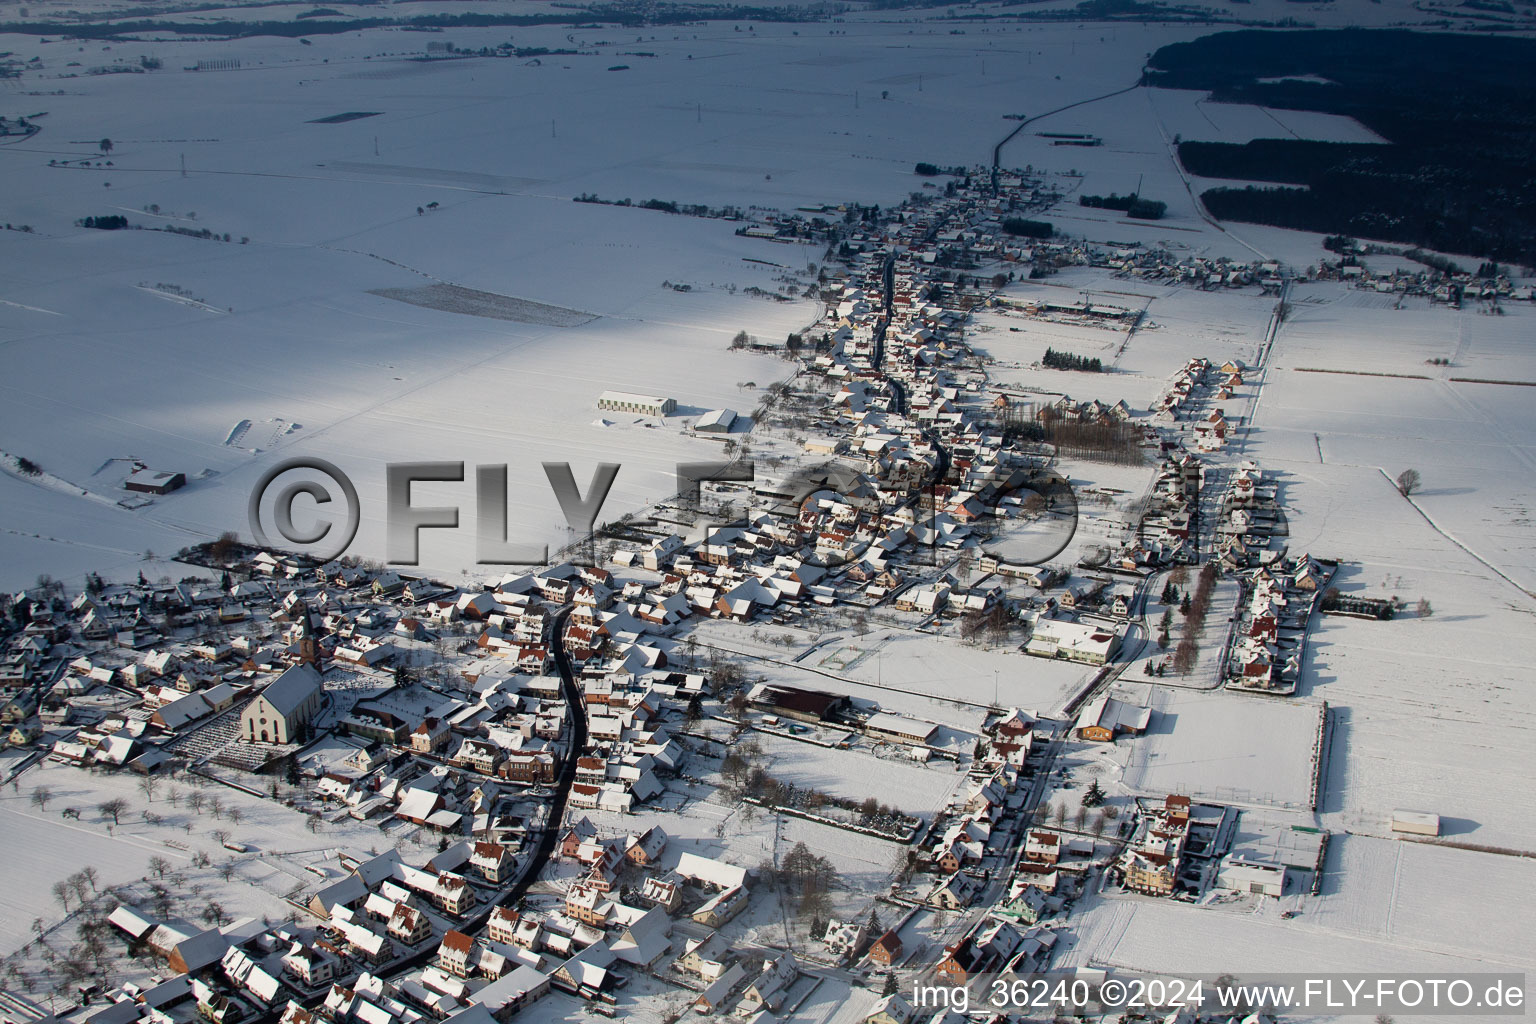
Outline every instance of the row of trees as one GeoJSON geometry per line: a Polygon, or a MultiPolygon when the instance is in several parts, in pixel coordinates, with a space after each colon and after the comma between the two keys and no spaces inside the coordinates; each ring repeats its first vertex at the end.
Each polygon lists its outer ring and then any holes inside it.
{"type": "Polygon", "coordinates": [[[1155,220],[1163,217],[1166,211],[1166,202],[1142,199],[1135,193],[1123,196],[1113,193],[1107,196],[1091,195],[1080,196],[1080,205],[1084,207],[1109,209],[1121,211],[1134,218],[1155,220]]]}
{"type": "Polygon", "coordinates": [[[1217,570],[1214,564],[1208,563],[1200,570],[1193,597],[1185,593],[1180,605],[1180,611],[1184,618],[1183,634],[1174,652],[1173,669],[1178,675],[1189,675],[1197,663],[1199,654],[1198,637],[1202,631],[1209,607],[1212,592],[1217,579],[1217,570]]]}
{"type": "Polygon", "coordinates": [[[1140,435],[1130,423],[1116,421],[1085,421],[1046,410],[1038,421],[1011,423],[1004,431],[1006,437],[1046,442],[1055,447],[1060,455],[1119,465],[1135,466],[1145,462],[1140,435]]]}
{"type": "Polygon", "coordinates": [[[1006,218],[1002,223],[1002,227],[1005,233],[1016,236],[1044,239],[1048,239],[1054,236],[1054,227],[1050,222],[1021,218],[1006,218]]]}
{"type": "Polygon", "coordinates": [[[1048,347],[1041,361],[1044,366],[1055,369],[1091,372],[1103,372],[1104,368],[1101,359],[1097,357],[1087,357],[1068,352],[1055,350],[1048,347]]]}

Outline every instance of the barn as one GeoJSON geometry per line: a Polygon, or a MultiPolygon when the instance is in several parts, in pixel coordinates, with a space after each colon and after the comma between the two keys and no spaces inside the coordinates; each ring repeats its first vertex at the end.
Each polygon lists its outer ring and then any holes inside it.
{"type": "Polygon", "coordinates": [[[178,472],[163,472],[140,466],[128,477],[124,484],[125,489],[141,493],[164,495],[183,487],[186,483],[185,475],[178,472]]]}

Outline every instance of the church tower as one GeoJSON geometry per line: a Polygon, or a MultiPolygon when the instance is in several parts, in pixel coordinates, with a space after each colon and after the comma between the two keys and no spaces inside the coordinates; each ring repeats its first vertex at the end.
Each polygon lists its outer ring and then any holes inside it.
{"type": "Polygon", "coordinates": [[[323,673],[324,668],[319,640],[315,632],[311,610],[305,605],[300,618],[301,628],[298,649],[299,662],[313,666],[317,671],[323,673]]]}

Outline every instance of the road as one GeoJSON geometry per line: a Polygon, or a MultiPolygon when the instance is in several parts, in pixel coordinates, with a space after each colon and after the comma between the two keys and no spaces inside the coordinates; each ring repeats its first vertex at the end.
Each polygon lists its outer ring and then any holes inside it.
{"type": "MultiPolygon", "coordinates": [[[[482,926],[496,907],[514,906],[521,901],[549,863],[559,840],[561,825],[575,775],[577,759],[586,746],[588,733],[583,706],[563,639],[564,628],[573,608],[568,605],[556,614],[553,625],[552,642],[556,667],[561,677],[563,693],[570,711],[570,742],[547,807],[545,822],[539,839],[515,883],[457,924],[456,930],[468,933],[482,926]]],[[[385,975],[386,979],[393,979],[432,961],[437,956],[437,943],[427,943],[423,948],[391,966],[385,975]]],[[[325,998],[322,994],[306,1004],[312,1008],[325,998]]]]}
{"type": "Polygon", "coordinates": [[[1113,97],[1140,87],[1143,83],[1139,80],[1130,86],[1104,94],[1077,101],[1033,116],[1020,121],[1015,129],[995,145],[992,160],[992,190],[995,196],[997,190],[997,172],[1000,167],[1000,157],[1003,147],[1014,139],[1027,125],[1073,108],[1113,97]]]}
{"type": "Polygon", "coordinates": [[[564,639],[564,630],[573,608],[567,605],[556,614],[552,628],[552,648],[557,671],[561,677],[562,689],[570,714],[570,742],[548,806],[544,829],[534,853],[517,883],[500,898],[498,905],[510,905],[520,901],[552,857],[575,775],[577,761],[587,745],[588,733],[581,694],[578,690],[564,639]]]}

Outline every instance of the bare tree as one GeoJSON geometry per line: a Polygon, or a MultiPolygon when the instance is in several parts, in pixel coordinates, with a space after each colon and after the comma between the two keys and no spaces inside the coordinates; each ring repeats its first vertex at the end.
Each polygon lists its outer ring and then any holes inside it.
{"type": "Polygon", "coordinates": [[[228,830],[222,829],[218,829],[211,832],[212,837],[222,845],[230,842],[231,834],[228,830]]]}
{"type": "Polygon", "coordinates": [[[164,857],[157,855],[151,857],[148,862],[148,867],[150,871],[155,877],[163,879],[167,873],[172,870],[172,864],[164,857]]]}
{"type": "Polygon", "coordinates": [[[1418,617],[1429,617],[1433,615],[1433,610],[1428,599],[1421,597],[1418,601],[1416,607],[1418,617]]]}
{"type": "Polygon", "coordinates": [[[160,779],[153,775],[146,775],[139,780],[137,785],[139,790],[145,797],[147,802],[152,803],[157,792],[160,786],[160,779]]]}
{"type": "Polygon", "coordinates": [[[1421,477],[1418,471],[1414,469],[1406,469],[1398,475],[1395,482],[1398,489],[1403,496],[1407,497],[1419,489],[1421,482],[1421,477]]]}
{"type": "Polygon", "coordinates": [[[103,817],[110,817],[115,825],[120,824],[121,814],[128,809],[127,801],[120,797],[116,797],[99,803],[97,808],[103,817]]]}
{"type": "Polygon", "coordinates": [[[99,878],[99,873],[93,866],[87,865],[81,869],[79,873],[80,877],[88,884],[93,892],[97,891],[97,885],[99,878]]]}
{"type": "Polygon", "coordinates": [[[73,895],[73,889],[65,882],[61,880],[53,884],[52,889],[52,893],[55,899],[67,913],[70,908],[70,900],[73,895]]]}
{"type": "Polygon", "coordinates": [[[190,808],[196,813],[200,813],[206,804],[207,797],[202,792],[194,790],[187,796],[187,802],[190,808]]]}
{"type": "Polygon", "coordinates": [[[39,786],[33,789],[30,798],[31,803],[40,809],[45,810],[48,803],[52,796],[52,792],[50,788],[46,786],[39,786]]]}
{"type": "Polygon", "coordinates": [[[237,807],[231,806],[227,812],[227,816],[231,822],[237,825],[240,823],[243,817],[243,812],[237,807]]]}

